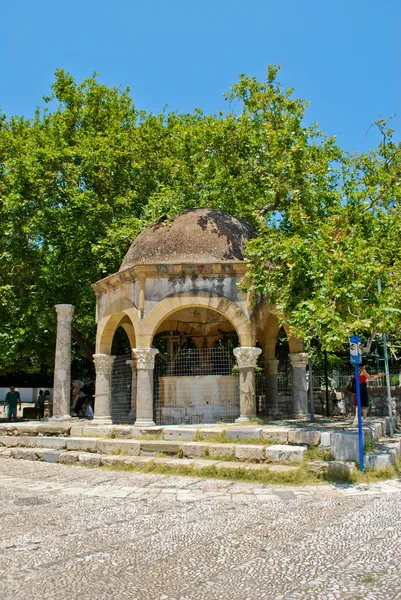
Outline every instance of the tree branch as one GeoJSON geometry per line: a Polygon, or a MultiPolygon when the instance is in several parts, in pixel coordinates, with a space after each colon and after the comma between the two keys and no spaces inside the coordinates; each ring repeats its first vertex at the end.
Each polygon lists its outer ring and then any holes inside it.
{"type": "Polygon", "coordinates": [[[72,331],[71,329],[72,337],[81,347],[84,351],[85,356],[89,361],[92,364],[94,364],[93,355],[93,348],[91,345],[83,336],[73,325],[72,327],[72,331]]]}

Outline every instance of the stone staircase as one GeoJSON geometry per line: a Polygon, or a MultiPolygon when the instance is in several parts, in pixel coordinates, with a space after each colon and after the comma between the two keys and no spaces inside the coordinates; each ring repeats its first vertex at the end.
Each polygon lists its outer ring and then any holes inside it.
{"type": "MultiPolygon", "coordinates": [[[[192,464],[195,469],[217,468],[278,469],[295,469],[306,459],[308,448],[315,447],[330,453],[334,461],[349,461],[354,462],[358,460],[358,438],[356,429],[347,424],[308,425],[304,423],[297,423],[257,426],[218,425],[214,426],[178,426],[139,428],[127,426],[98,425],[89,421],[72,420],[68,421],[21,422],[0,424],[0,457],[95,466],[110,466],[114,464],[138,465],[147,463],[188,466],[192,464]]],[[[384,437],[388,429],[388,419],[371,419],[364,427],[364,436],[372,451],[366,453],[365,462],[368,467],[393,465],[401,447],[398,439],[390,441],[384,437]]]]}

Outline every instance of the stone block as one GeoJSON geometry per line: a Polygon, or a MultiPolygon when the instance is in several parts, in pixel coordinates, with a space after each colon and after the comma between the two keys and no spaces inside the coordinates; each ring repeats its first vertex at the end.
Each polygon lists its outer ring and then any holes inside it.
{"type": "Polygon", "coordinates": [[[21,423],[17,425],[16,425],[14,429],[14,435],[22,436],[34,436],[38,435],[39,430],[38,423],[21,423]]]}
{"type": "Polygon", "coordinates": [[[187,443],[183,443],[182,446],[183,455],[187,457],[191,457],[196,458],[204,456],[207,448],[209,448],[209,444],[202,442],[189,442],[187,443]]]}
{"type": "Polygon", "coordinates": [[[73,452],[61,452],[59,455],[59,463],[64,464],[73,464],[78,462],[80,453],[72,451],[73,452]]]}
{"type": "Polygon", "coordinates": [[[249,460],[263,460],[265,457],[264,446],[254,445],[242,445],[235,445],[235,456],[236,458],[244,461],[249,460]]]}
{"type": "Polygon", "coordinates": [[[356,465],[355,462],[333,461],[331,461],[327,463],[327,468],[329,477],[331,473],[332,475],[337,471],[341,471],[345,473],[345,474],[349,474],[353,473],[356,469],[356,465]]]}
{"type": "Polygon", "coordinates": [[[67,450],[83,451],[90,452],[96,452],[97,446],[97,440],[92,438],[75,438],[71,437],[67,438],[66,445],[67,450]]]}
{"type": "Polygon", "coordinates": [[[378,451],[374,452],[368,453],[365,456],[365,468],[390,467],[395,464],[395,453],[391,451],[378,451]]]}
{"type": "Polygon", "coordinates": [[[97,440],[96,445],[96,451],[102,453],[106,454],[119,451],[124,452],[128,455],[139,455],[141,447],[140,441],[130,440],[97,440]]]}
{"type": "Polygon", "coordinates": [[[101,437],[106,438],[115,438],[114,426],[110,425],[100,425],[92,424],[83,427],[82,436],[88,438],[93,437],[97,438],[101,437]]]}
{"type": "Polygon", "coordinates": [[[101,457],[100,461],[102,466],[111,466],[121,464],[128,464],[130,463],[126,459],[131,457],[117,456],[119,455],[117,455],[115,456],[106,455],[101,457]]]}
{"type": "Polygon", "coordinates": [[[290,431],[288,435],[288,442],[289,444],[315,446],[319,445],[321,439],[321,435],[320,431],[300,428],[290,431]]]}
{"type": "Polygon", "coordinates": [[[216,469],[245,469],[245,463],[241,462],[229,461],[223,461],[216,464],[215,463],[216,469]]]}
{"type": "Polygon", "coordinates": [[[208,445],[209,454],[211,458],[217,457],[218,458],[223,458],[229,456],[235,456],[236,445],[230,444],[221,444],[213,443],[208,445]]]}
{"type": "Polygon", "coordinates": [[[201,459],[196,459],[193,464],[195,469],[206,469],[218,464],[218,461],[213,460],[201,459]]]}
{"type": "Polygon", "coordinates": [[[39,437],[33,439],[37,447],[42,447],[48,449],[62,449],[66,448],[66,442],[68,438],[62,437],[43,437],[39,436],[39,437]]]}
{"type": "Polygon", "coordinates": [[[330,447],[330,442],[331,432],[327,431],[321,431],[320,436],[321,434],[320,446],[325,447],[330,447]]]}
{"type": "Polygon", "coordinates": [[[82,437],[83,435],[84,426],[82,425],[73,425],[71,428],[70,432],[70,436],[73,437],[82,437]]]}
{"type": "Polygon", "coordinates": [[[266,447],[265,452],[266,457],[270,460],[279,462],[288,460],[301,462],[303,460],[307,447],[305,446],[274,445],[266,447]]]}
{"type": "Polygon", "coordinates": [[[12,457],[12,453],[11,449],[7,448],[1,448],[0,451],[0,458],[10,458],[12,457]]]}
{"type": "Polygon", "coordinates": [[[238,439],[260,439],[262,427],[233,427],[226,430],[226,437],[233,440],[238,439]]]}
{"type": "Polygon", "coordinates": [[[163,432],[163,436],[165,440],[195,440],[197,429],[195,428],[170,427],[166,427],[163,432]]]}
{"type": "Polygon", "coordinates": [[[20,448],[16,447],[18,448],[12,448],[11,453],[13,458],[18,459],[30,460],[34,461],[38,460],[38,456],[34,449],[26,448],[20,448]]]}
{"type": "Polygon", "coordinates": [[[70,435],[70,431],[74,421],[58,421],[60,422],[54,421],[55,422],[49,421],[44,422],[40,422],[37,426],[38,432],[47,435],[57,436],[56,435],[66,436],[70,435]]]}
{"type": "Polygon", "coordinates": [[[133,437],[132,432],[132,427],[128,426],[116,425],[114,427],[114,434],[115,438],[122,439],[129,439],[133,437]]]}
{"type": "Polygon", "coordinates": [[[100,466],[101,462],[101,455],[94,454],[88,453],[79,453],[78,458],[79,463],[80,463],[87,466],[100,466]]]}
{"type": "Polygon", "coordinates": [[[202,438],[202,439],[206,440],[210,439],[214,439],[225,432],[225,427],[203,427],[198,430],[202,438]]]}
{"type": "Polygon", "coordinates": [[[8,436],[1,436],[0,439],[0,446],[9,447],[16,447],[20,438],[16,436],[10,436],[6,435],[8,436]]]}
{"type": "Polygon", "coordinates": [[[181,448],[181,444],[176,443],[162,440],[153,440],[155,441],[148,440],[146,441],[141,439],[140,443],[141,451],[148,452],[162,452],[174,454],[178,453],[181,448]]]}
{"type": "Polygon", "coordinates": [[[156,464],[163,464],[165,465],[174,467],[179,466],[189,466],[194,465],[195,460],[188,458],[154,458],[153,462],[156,464]]]}
{"type": "Polygon", "coordinates": [[[288,444],[288,439],[289,429],[284,427],[271,427],[267,428],[262,428],[260,434],[261,440],[275,441],[280,444],[288,444]]]}
{"type": "MultiPolygon", "coordinates": [[[[359,461],[359,447],[358,430],[351,430],[349,431],[337,431],[331,433],[331,439],[330,448],[331,454],[334,460],[347,461],[359,461]]],[[[373,436],[371,430],[363,428],[364,441],[372,440],[373,436]]]]}
{"type": "Polygon", "coordinates": [[[58,463],[59,461],[60,452],[56,450],[44,450],[42,459],[46,462],[54,463],[58,463]]]}

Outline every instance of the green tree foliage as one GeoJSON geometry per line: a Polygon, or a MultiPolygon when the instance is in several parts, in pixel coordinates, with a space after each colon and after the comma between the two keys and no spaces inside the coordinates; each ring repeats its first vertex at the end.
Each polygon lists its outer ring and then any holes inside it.
{"type": "Polygon", "coordinates": [[[44,364],[52,366],[55,340],[54,304],[66,302],[76,305],[73,333],[77,356],[90,358],[93,350],[95,299],[91,284],[102,277],[117,271],[131,241],[145,227],[159,220],[170,219],[190,207],[208,207],[225,210],[252,223],[261,235],[249,246],[250,273],[246,284],[256,297],[261,294],[277,304],[280,318],[289,322],[293,332],[307,337],[318,336],[329,350],[345,340],[348,333],[393,325],[399,313],[383,312],[382,306],[399,307],[393,300],[398,291],[392,274],[397,271],[398,196],[397,147],[383,123],[383,141],[376,152],[349,158],[314,125],[305,125],[306,102],[294,98],[291,90],[283,90],[277,80],[277,67],[269,67],[265,83],[243,75],[226,95],[227,111],[218,115],[170,113],[148,114],[134,105],[128,91],[100,85],[95,76],[79,84],[68,73],[58,71],[44,110],[36,112],[34,119],[0,116],[0,215],[2,226],[0,241],[0,372],[18,368],[36,371],[44,364]],[[380,273],[384,290],[380,300],[375,291],[375,280],[380,273]]]}

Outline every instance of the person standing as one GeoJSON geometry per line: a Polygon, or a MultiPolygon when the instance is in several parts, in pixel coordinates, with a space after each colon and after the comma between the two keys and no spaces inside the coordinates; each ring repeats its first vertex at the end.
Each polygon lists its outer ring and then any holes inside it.
{"type": "MultiPolygon", "coordinates": [[[[362,365],[359,369],[360,396],[362,412],[362,420],[365,420],[368,414],[369,404],[369,398],[368,394],[367,381],[374,381],[380,378],[385,376],[385,373],[380,373],[374,376],[370,375],[367,371],[365,365],[362,365]]],[[[353,424],[356,425],[358,424],[358,409],[357,405],[356,392],[354,398],[354,404],[356,407],[355,419],[353,424]]]]}
{"type": "Polygon", "coordinates": [[[36,409],[36,419],[40,419],[44,418],[45,398],[42,388],[39,392],[39,394],[35,405],[36,409]]]}
{"type": "Polygon", "coordinates": [[[73,389],[73,403],[75,402],[74,412],[78,417],[82,416],[81,412],[85,403],[87,399],[86,384],[81,380],[74,380],[73,383],[74,388],[73,389]]]}
{"type": "Polygon", "coordinates": [[[16,392],[14,386],[10,386],[10,391],[6,395],[4,406],[8,406],[7,418],[11,420],[13,419],[17,419],[17,406],[18,404],[21,411],[21,407],[22,409],[20,394],[17,390],[16,392]]]}

